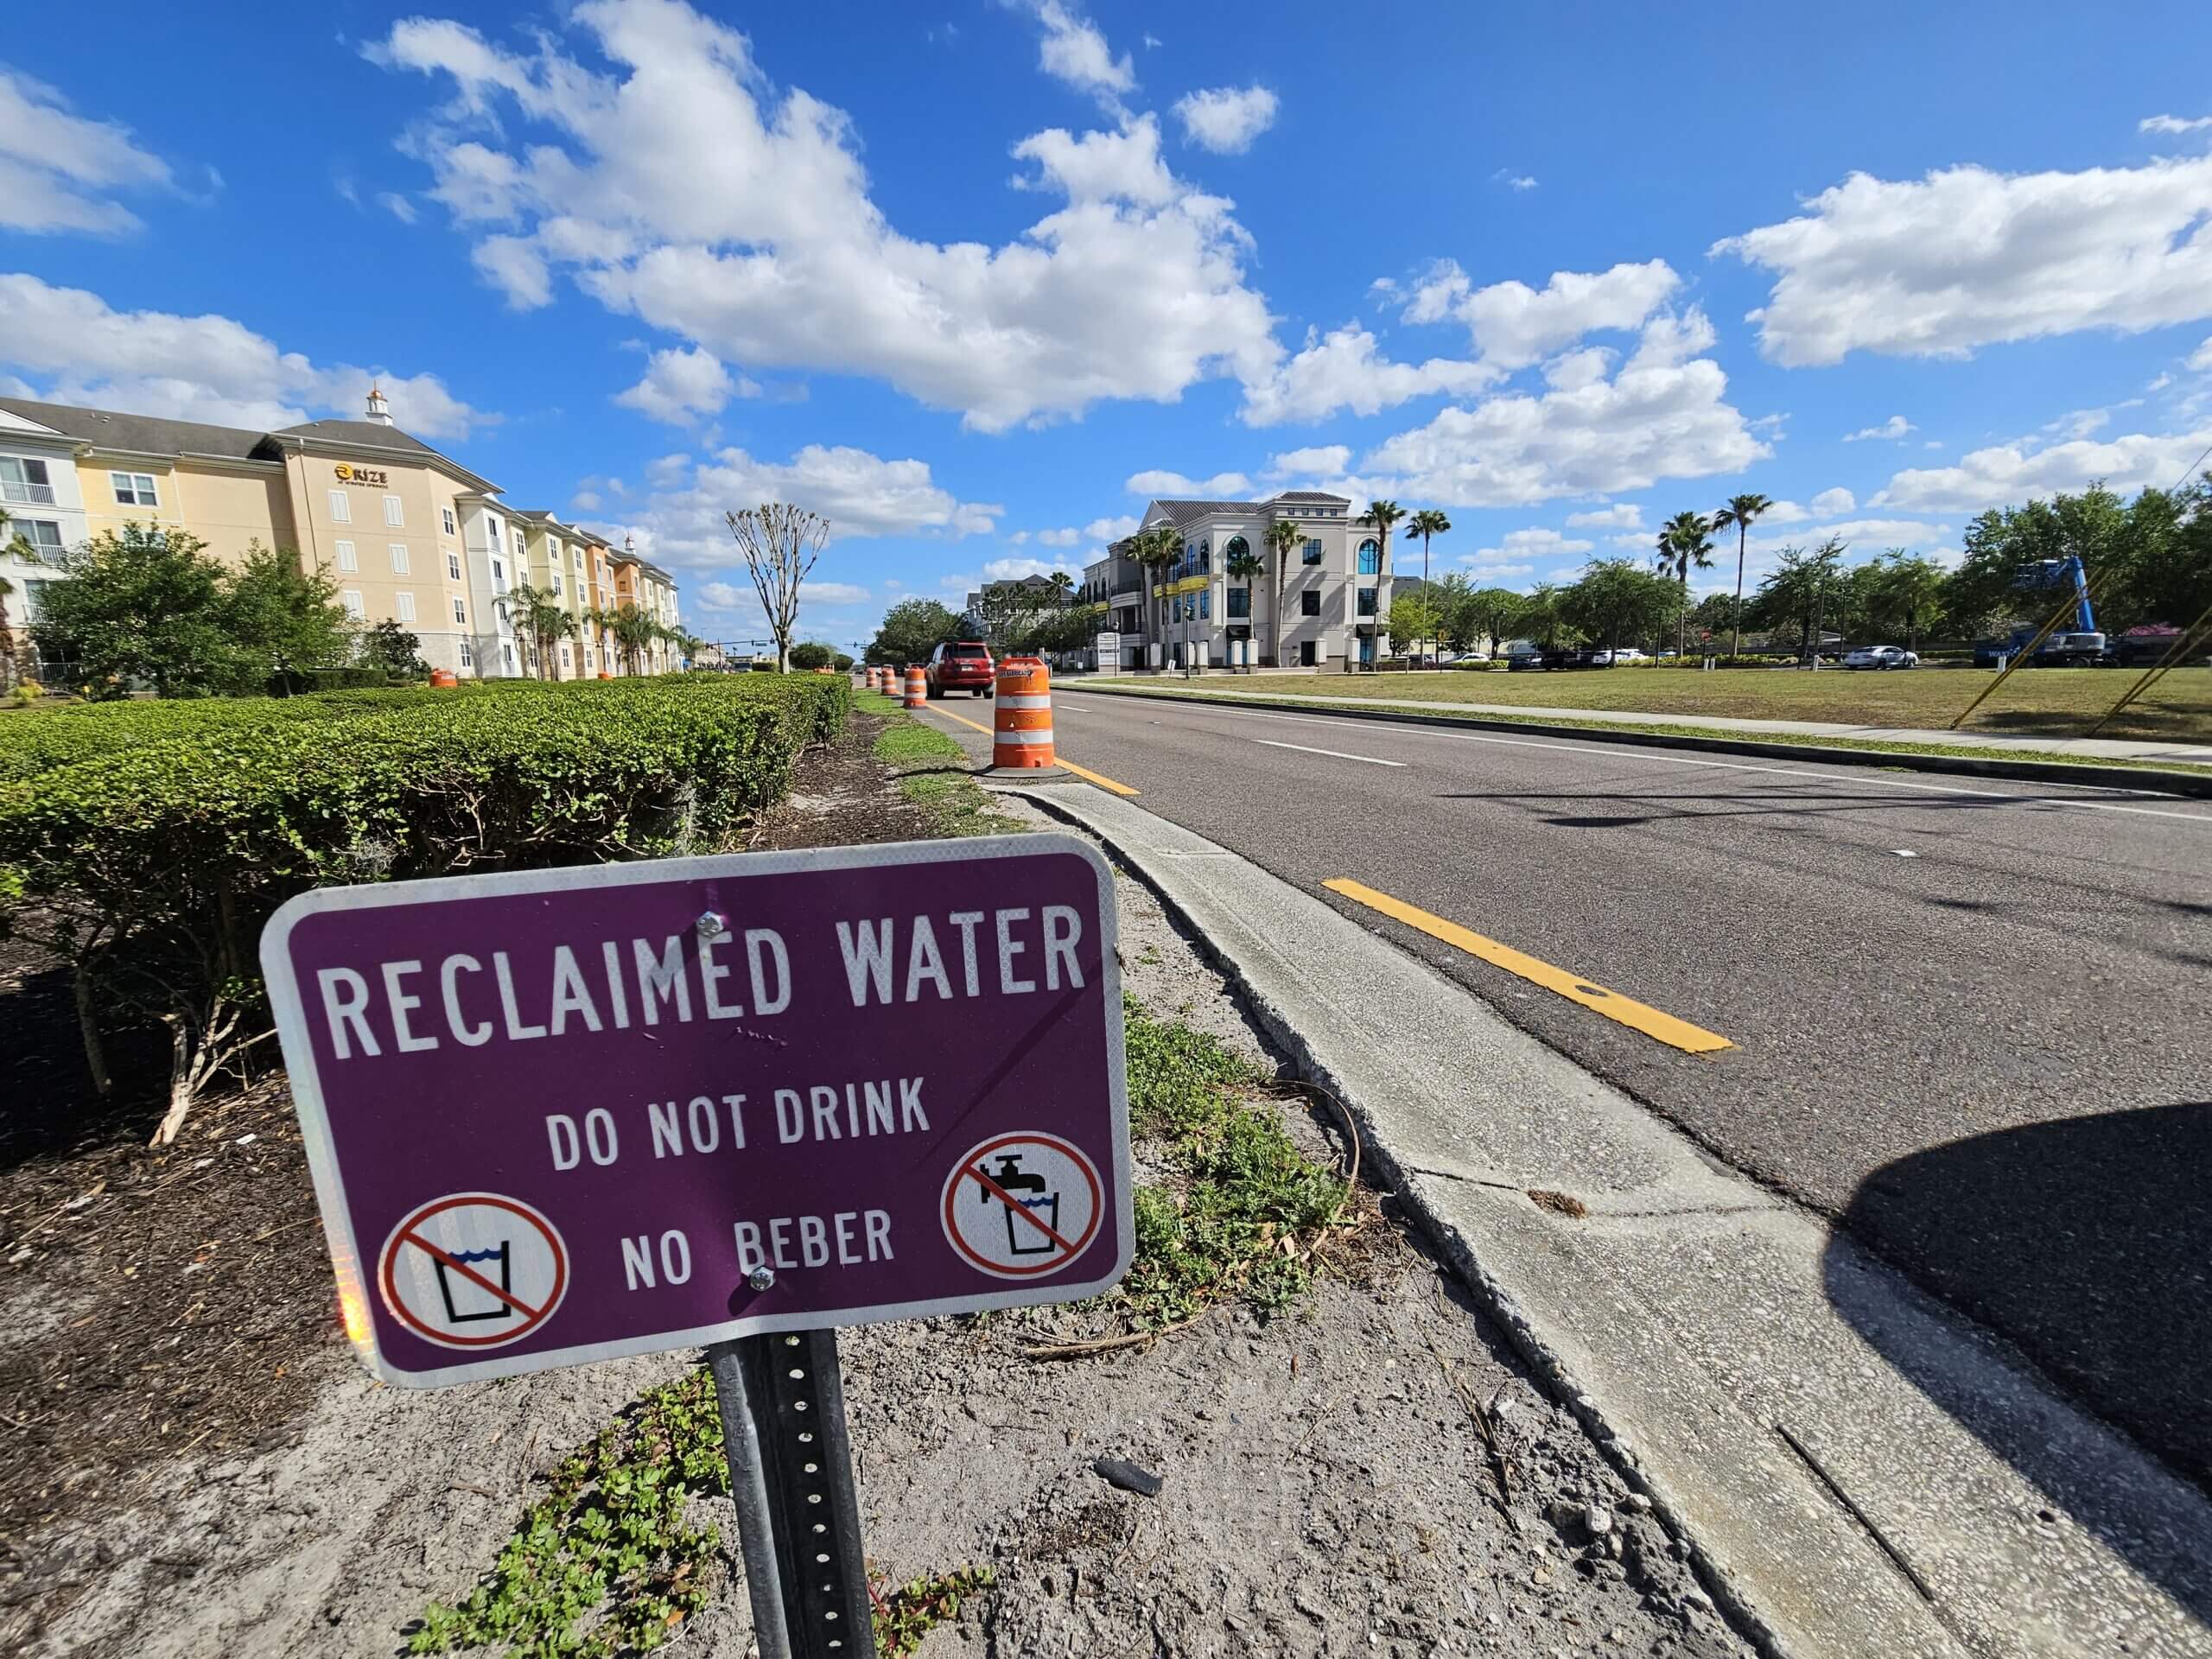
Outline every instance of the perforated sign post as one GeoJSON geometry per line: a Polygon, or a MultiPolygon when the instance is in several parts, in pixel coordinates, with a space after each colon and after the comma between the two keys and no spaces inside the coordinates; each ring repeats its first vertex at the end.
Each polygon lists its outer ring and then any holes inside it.
{"type": "Polygon", "coordinates": [[[834,1326],[1075,1300],[1106,1290],[1128,1269],[1134,1243],[1112,876],[1097,853],[1072,836],[1041,836],[658,861],[320,890],[289,902],[265,929],[261,952],[352,1340],[377,1376],[402,1387],[444,1386],[645,1352],[704,1346],[717,1384],[763,1656],[873,1653],[834,1326]]]}

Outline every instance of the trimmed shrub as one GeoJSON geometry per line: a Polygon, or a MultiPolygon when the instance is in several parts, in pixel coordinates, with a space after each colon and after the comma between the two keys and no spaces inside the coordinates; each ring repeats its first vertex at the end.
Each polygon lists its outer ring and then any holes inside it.
{"type": "MultiPolygon", "coordinates": [[[[76,967],[89,1063],[101,1088],[100,1026],[157,1020],[169,1027],[174,1064],[168,1139],[195,1093],[219,1071],[240,1066],[270,1032],[257,966],[260,927],[283,900],[312,887],[651,857],[725,847],[751,815],[783,796],[796,753],[836,731],[850,702],[846,681],[807,678],[632,679],[462,692],[346,691],[257,705],[264,711],[321,705],[321,716],[252,720],[221,712],[253,704],[132,704],[137,741],[0,785],[0,927],[34,938],[76,967]]],[[[31,716],[38,725],[105,726],[89,716],[31,716]]]]}

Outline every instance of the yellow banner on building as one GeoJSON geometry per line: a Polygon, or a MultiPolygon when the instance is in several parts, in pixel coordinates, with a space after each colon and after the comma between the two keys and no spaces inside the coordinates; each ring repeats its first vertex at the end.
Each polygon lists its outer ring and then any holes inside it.
{"type": "Polygon", "coordinates": [[[1196,575],[1169,584],[1155,586],[1152,590],[1153,597],[1172,597],[1204,591],[1210,584],[1211,577],[1205,575],[1196,575]]]}

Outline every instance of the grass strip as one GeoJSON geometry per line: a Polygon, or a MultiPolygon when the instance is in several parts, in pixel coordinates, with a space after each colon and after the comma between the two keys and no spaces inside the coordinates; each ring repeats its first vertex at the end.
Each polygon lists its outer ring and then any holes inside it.
{"type": "MultiPolygon", "coordinates": [[[[1417,709],[1376,703],[1372,715],[1395,719],[1455,722],[1493,721],[1571,733],[1599,731],[1617,734],[1687,736],[1729,742],[1751,742],[1816,749],[1840,749],[1905,756],[1925,755],[2097,767],[2105,770],[2212,777],[2212,766],[2007,747],[2001,749],[1781,732],[1745,732],[1678,721],[1626,722],[1598,719],[1582,720],[1518,712],[1500,714],[1486,709],[1417,709]]],[[[1101,689],[1103,695],[1268,708],[1275,705],[1269,699],[1232,694],[1138,687],[1101,689]]],[[[1357,718],[1358,709],[1319,702],[1318,712],[1340,712],[1357,718]]],[[[1276,693],[1313,704],[1327,693],[1276,693]]]]}
{"type": "MultiPolygon", "coordinates": [[[[728,1492],[721,1425],[709,1374],[701,1368],[644,1395],[546,1476],[543,1492],[525,1509],[492,1568],[457,1602],[433,1604],[404,1634],[410,1654],[498,1648],[514,1659],[616,1659],[662,1646],[707,1604],[717,1584],[719,1534],[687,1520],[691,1498],[728,1492]]],[[[1125,998],[1132,1135],[1155,1150],[1167,1180],[1136,1191],[1136,1260],[1122,1285],[1096,1301],[1141,1332],[1159,1332],[1233,1300],[1268,1314],[1286,1309],[1310,1287],[1318,1254],[1334,1231],[1353,1226],[1348,1183],[1296,1149],[1264,1090],[1268,1075],[1211,1037],[1178,1022],[1154,1019],[1125,998]]],[[[990,1568],[972,1567],[875,1588],[878,1654],[903,1656],[995,1582],[990,1568]]]]}
{"type": "Polygon", "coordinates": [[[893,699],[864,692],[856,696],[855,706],[864,711],[895,715],[876,741],[873,753],[895,773],[902,797],[926,814],[939,836],[955,837],[1020,832],[1025,826],[994,810],[990,798],[969,772],[969,760],[957,740],[904,713],[893,699]]]}

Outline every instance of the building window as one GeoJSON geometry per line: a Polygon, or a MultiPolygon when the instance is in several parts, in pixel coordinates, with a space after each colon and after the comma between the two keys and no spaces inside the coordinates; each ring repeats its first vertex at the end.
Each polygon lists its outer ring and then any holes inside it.
{"type": "Polygon", "coordinates": [[[560,663],[563,670],[570,669],[572,665],[571,647],[564,643],[560,648],[560,663]]]}
{"type": "Polygon", "coordinates": [[[29,544],[32,557],[41,562],[51,562],[63,551],[60,524],[50,521],[16,518],[9,521],[4,529],[0,529],[0,535],[11,539],[18,537],[29,544]]]}
{"type": "Polygon", "coordinates": [[[359,567],[355,543],[349,540],[338,540],[334,544],[337,568],[340,572],[358,572],[359,567]]]}
{"type": "Polygon", "coordinates": [[[1356,603],[1356,613],[1358,616],[1371,617],[1376,615],[1377,590],[1372,587],[1362,587],[1357,590],[1356,603]]]}
{"type": "Polygon", "coordinates": [[[595,670],[597,665],[596,651],[594,646],[588,645],[584,648],[584,661],[587,669],[595,670]]]}
{"type": "Polygon", "coordinates": [[[1300,594],[1301,616],[1318,617],[1321,614],[1321,595],[1319,590],[1308,588],[1300,594]]]}
{"type": "Polygon", "coordinates": [[[41,459],[0,457],[0,500],[20,505],[54,505],[55,499],[46,461],[41,459]]]}
{"type": "Polygon", "coordinates": [[[411,592],[401,591],[396,594],[396,608],[397,620],[403,622],[412,623],[417,620],[415,594],[411,592]]]}
{"type": "Polygon", "coordinates": [[[1378,543],[1374,538],[1366,538],[1360,543],[1357,551],[1357,574],[1363,575],[1375,575],[1379,574],[1380,563],[1380,554],[1378,543]]]}
{"type": "Polygon", "coordinates": [[[391,527],[404,527],[404,514],[401,497],[392,494],[387,494],[383,498],[385,523],[391,527]]]}
{"type": "Polygon", "coordinates": [[[449,506],[441,506],[440,511],[443,533],[449,537],[457,533],[454,513],[449,506]]]}
{"type": "Polygon", "coordinates": [[[459,582],[462,580],[462,570],[460,558],[457,553],[448,550],[445,556],[449,581],[459,582]]]}
{"type": "Polygon", "coordinates": [[[111,482],[118,505],[134,505],[150,507],[158,505],[154,479],[151,475],[115,472],[111,474],[111,482]]]}
{"type": "Polygon", "coordinates": [[[505,569],[503,561],[496,557],[492,560],[492,570],[495,583],[503,588],[505,581],[505,569]]]}
{"type": "Polygon", "coordinates": [[[1250,613],[1250,590],[1247,588],[1232,588],[1227,591],[1226,617],[1230,620],[1249,620],[1250,613]]]}
{"type": "Polygon", "coordinates": [[[554,569],[550,572],[550,591],[556,599],[563,595],[563,576],[558,569],[554,569]]]}
{"type": "Polygon", "coordinates": [[[473,669],[474,665],[473,652],[469,642],[463,639],[458,645],[458,658],[461,667],[473,669]]]}
{"type": "Polygon", "coordinates": [[[525,557],[525,539],[522,531],[518,527],[512,533],[512,543],[514,555],[518,561],[525,557]]]}
{"type": "Polygon", "coordinates": [[[388,547],[391,569],[394,574],[410,574],[410,557],[408,545],[404,543],[389,543],[388,547]]]}
{"type": "Polygon", "coordinates": [[[511,669],[514,667],[516,662],[514,646],[510,643],[502,643],[502,655],[506,666],[511,669]]]}
{"type": "Polygon", "coordinates": [[[503,535],[503,528],[500,521],[494,518],[487,519],[488,534],[491,544],[495,550],[499,546],[503,535]]]}
{"type": "Polygon", "coordinates": [[[342,592],[341,598],[343,607],[349,618],[357,620],[362,620],[365,613],[365,604],[361,594],[357,590],[347,589],[342,592]]]}
{"type": "Polygon", "coordinates": [[[1198,614],[1199,620],[1211,620],[1211,588],[1201,592],[1197,597],[1198,614]]]}
{"type": "Polygon", "coordinates": [[[1319,565],[1323,559],[1323,543],[1317,538],[1308,538],[1303,543],[1302,563],[1307,565],[1319,565]]]}
{"type": "Polygon", "coordinates": [[[585,560],[582,550],[579,547],[571,549],[573,567],[577,572],[582,572],[585,565],[585,560]]]}
{"type": "Polygon", "coordinates": [[[454,620],[456,625],[465,625],[467,621],[465,601],[457,597],[452,600],[454,620]]]}
{"type": "Polygon", "coordinates": [[[335,524],[350,524],[350,499],[343,489],[333,489],[328,492],[328,508],[330,519],[335,524]]]}

